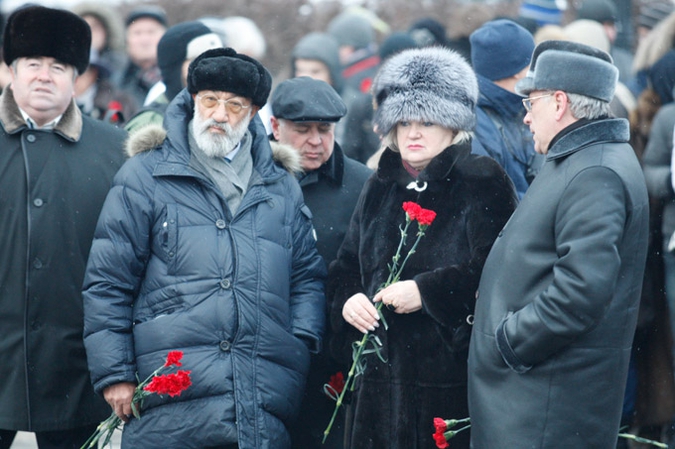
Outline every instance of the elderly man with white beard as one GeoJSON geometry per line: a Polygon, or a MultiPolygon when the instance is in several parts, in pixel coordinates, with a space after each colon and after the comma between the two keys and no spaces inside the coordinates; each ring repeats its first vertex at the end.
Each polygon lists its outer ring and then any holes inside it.
{"type": "MultiPolygon", "coordinates": [[[[118,173],[102,210],[91,251],[84,284],[85,344],[94,387],[125,422],[122,447],[165,448],[204,448],[291,447],[287,427],[299,409],[311,352],[319,351],[324,322],[324,292],[325,266],[316,249],[310,214],[295,178],[274,160],[265,130],[256,113],[265,104],[271,88],[271,75],[259,62],[226,47],[206,51],[189,66],[187,87],[168,106],[163,128],[147,126],[132,136],[127,149],[132,156],[118,173]],[[131,403],[137,379],[144,379],[162,364],[168,350],[183,351],[182,365],[192,372],[192,385],[178,397],[162,397],[147,401],[140,412],[142,419],[133,419],[131,403]]],[[[299,164],[299,157],[290,150],[286,162],[299,164]]]]}

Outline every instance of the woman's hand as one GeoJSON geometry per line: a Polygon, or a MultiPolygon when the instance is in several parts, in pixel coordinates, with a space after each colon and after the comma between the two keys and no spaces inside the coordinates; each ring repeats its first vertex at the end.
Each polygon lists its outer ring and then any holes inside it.
{"type": "Polygon", "coordinates": [[[385,306],[396,313],[405,314],[415,312],[422,308],[421,295],[415,281],[411,280],[407,280],[395,283],[378,292],[373,299],[374,302],[382,301],[385,306]]]}
{"type": "Polygon", "coordinates": [[[362,293],[358,293],[349,298],[345,303],[342,310],[342,315],[346,322],[350,324],[364,334],[375,330],[379,325],[379,315],[375,307],[369,299],[362,293]]]}

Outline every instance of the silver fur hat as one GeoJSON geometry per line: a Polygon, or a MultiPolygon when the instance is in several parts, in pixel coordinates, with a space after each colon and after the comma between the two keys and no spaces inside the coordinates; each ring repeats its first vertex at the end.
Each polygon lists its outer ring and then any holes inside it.
{"type": "Polygon", "coordinates": [[[475,74],[466,60],[456,52],[440,47],[424,48],[406,50],[390,58],[383,64],[373,82],[372,91],[376,107],[374,121],[380,134],[385,135],[400,121],[426,121],[437,124],[449,129],[471,131],[474,127],[476,119],[474,110],[478,97],[478,86],[475,74]]]}

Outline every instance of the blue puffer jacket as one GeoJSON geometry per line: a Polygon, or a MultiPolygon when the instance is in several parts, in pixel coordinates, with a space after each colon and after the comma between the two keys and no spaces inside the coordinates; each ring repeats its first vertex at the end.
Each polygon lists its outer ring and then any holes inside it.
{"type": "MultiPolygon", "coordinates": [[[[540,167],[544,157],[538,158],[535,155],[533,138],[528,126],[522,122],[526,112],[522,104],[522,97],[499,87],[485,77],[477,75],[479,84],[480,94],[476,110],[477,124],[474,133],[475,137],[485,149],[488,155],[495,159],[505,170],[513,182],[519,198],[522,199],[529,186],[526,174],[530,163],[540,167]]],[[[477,154],[482,154],[473,150],[477,154]]]]}
{"type": "MultiPolygon", "coordinates": [[[[240,448],[287,448],[291,444],[285,427],[298,411],[309,363],[309,352],[318,350],[323,327],[325,266],[316,251],[309,211],[303,203],[301,191],[292,175],[275,165],[262,123],[257,116],[250,125],[254,169],[249,188],[236,214],[232,216],[220,191],[213,183],[189,166],[190,155],[186,131],[193,109],[191,96],[184,90],[170,105],[164,122],[168,133],[162,145],[131,158],[119,171],[104,205],[95,234],[84,284],[85,342],[94,387],[99,393],[111,384],[145,378],[162,364],[169,350],[184,351],[183,368],[192,372],[193,385],[178,398],[152,396],[144,402],[141,420],[133,419],[125,426],[122,445],[128,448],[205,448],[238,442],[240,448]]],[[[153,148],[152,138],[142,146],[153,148]]]]}

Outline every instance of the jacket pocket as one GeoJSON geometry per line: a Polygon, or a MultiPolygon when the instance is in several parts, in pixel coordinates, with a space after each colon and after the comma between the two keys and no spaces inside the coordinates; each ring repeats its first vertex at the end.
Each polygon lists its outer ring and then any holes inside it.
{"type": "Polygon", "coordinates": [[[175,274],[175,270],[177,255],[178,225],[178,214],[176,204],[171,203],[166,205],[166,214],[164,220],[161,224],[159,235],[159,244],[162,254],[162,258],[165,262],[167,266],[167,273],[171,275],[175,274]]]}

